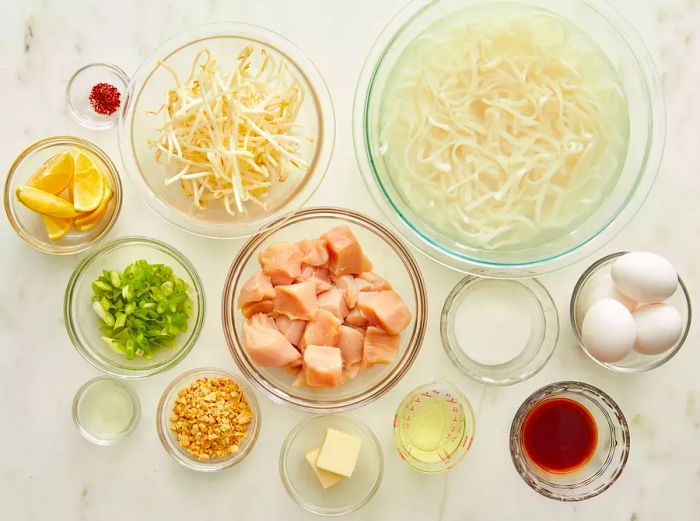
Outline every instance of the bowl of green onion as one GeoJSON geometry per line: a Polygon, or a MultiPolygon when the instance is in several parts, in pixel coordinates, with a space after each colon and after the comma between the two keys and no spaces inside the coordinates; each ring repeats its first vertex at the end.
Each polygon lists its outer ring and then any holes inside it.
{"type": "Polygon", "coordinates": [[[69,337],[80,354],[95,367],[106,373],[127,378],[142,378],[168,370],[181,361],[191,350],[201,330],[205,309],[203,285],[192,264],[178,251],[165,243],[145,237],[124,237],[105,244],[94,251],[79,264],[69,280],[64,299],[64,319],[69,337]]]}

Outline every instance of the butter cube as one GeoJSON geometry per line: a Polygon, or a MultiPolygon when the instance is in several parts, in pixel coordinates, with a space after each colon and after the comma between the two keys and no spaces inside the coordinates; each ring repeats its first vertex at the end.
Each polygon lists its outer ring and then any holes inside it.
{"type": "Polygon", "coordinates": [[[351,476],[356,466],[362,442],[360,438],[345,433],[331,428],[328,428],[315,465],[320,469],[324,470],[347,477],[351,476]]]}
{"type": "Polygon", "coordinates": [[[320,447],[317,447],[306,454],[305,458],[312,468],[316,476],[324,489],[330,488],[342,480],[343,476],[325,470],[319,469],[316,465],[318,455],[320,451],[320,447]]]}

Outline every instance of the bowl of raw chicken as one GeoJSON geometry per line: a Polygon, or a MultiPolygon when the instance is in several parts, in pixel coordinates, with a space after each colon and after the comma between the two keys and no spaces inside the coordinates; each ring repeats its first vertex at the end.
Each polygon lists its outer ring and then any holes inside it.
{"type": "Polygon", "coordinates": [[[346,209],[334,208],[310,208],[281,218],[250,239],[239,252],[229,270],[222,297],[222,322],[227,343],[233,359],[249,380],[273,401],[297,409],[312,412],[340,412],[360,407],[375,400],[394,386],[408,370],[417,356],[425,334],[427,315],[427,298],[424,280],[415,259],[393,232],[366,216],[346,209]]]}

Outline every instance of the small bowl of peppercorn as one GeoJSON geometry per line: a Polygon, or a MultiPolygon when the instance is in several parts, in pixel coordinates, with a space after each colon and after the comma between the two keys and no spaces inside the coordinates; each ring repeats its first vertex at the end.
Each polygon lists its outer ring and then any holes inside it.
{"type": "Polygon", "coordinates": [[[113,64],[105,63],[92,63],[78,69],[69,79],[66,90],[66,99],[71,116],[81,125],[92,130],[108,129],[115,126],[118,120],[119,110],[124,101],[129,79],[123,70],[113,64]]]}
{"type": "Polygon", "coordinates": [[[257,439],[260,427],[260,411],[257,400],[252,391],[242,380],[227,372],[216,368],[201,368],[185,372],[170,383],[160,399],[156,416],[158,435],[166,451],[179,463],[192,470],[203,472],[215,472],[229,468],[241,462],[251,451],[257,439]]]}

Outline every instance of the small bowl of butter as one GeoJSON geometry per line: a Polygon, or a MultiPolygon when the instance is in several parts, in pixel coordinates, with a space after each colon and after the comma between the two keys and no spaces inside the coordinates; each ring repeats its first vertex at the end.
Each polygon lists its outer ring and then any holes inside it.
{"type": "Polygon", "coordinates": [[[348,514],[361,508],[375,496],[383,476],[383,454],[379,441],[371,430],[364,423],[343,415],[321,415],[310,417],[300,422],[288,435],[281,449],[279,466],[281,479],[288,493],[297,504],[314,514],[326,516],[336,516],[348,514]]]}

